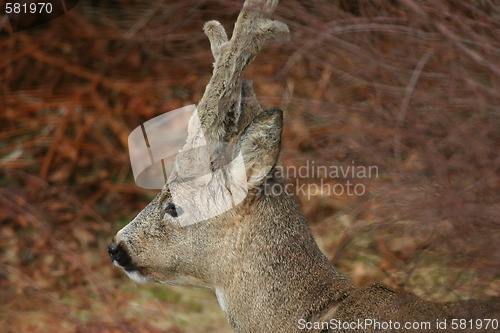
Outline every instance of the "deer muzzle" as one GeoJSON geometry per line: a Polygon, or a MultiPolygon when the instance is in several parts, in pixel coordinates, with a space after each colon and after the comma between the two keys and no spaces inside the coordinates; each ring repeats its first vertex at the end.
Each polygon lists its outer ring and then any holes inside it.
{"type": "Polygon", "coordinates": [[[127,271],[132,271],[136,270],[131,258],[127,251],[125,246],[121,242],[117,244],[113,240],[108,247],[108,253],[111,259],[113,264],[123,267],[127,271]]]}

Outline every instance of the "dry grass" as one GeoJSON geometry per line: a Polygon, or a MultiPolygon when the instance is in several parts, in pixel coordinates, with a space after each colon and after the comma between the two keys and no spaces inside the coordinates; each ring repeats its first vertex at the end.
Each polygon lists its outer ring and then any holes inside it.
{"type": "MultiPolygon", "coordinates": [[[[499,9],[489,1],[332,1],[287,1],[278,8],[276,16],[290,25],[292,42],[265,50],[247,72],[264,104],[287,110],[283,162],[297,167],[313,160],[317,165],[378,166],[378,179],[326,179],[329,184],[357,181],[366,186],[368,192],[361,197],[314,195],[310,200],[301,196],[303,207],[321,246],[332,261],[360,285],[375,280],[394,286],[402,286],[428,298],[443,300],[500,294],[499,193],[500,180],[499,137],[500,74],[499,9]]],[[[112,235],[148,202],[154,193],[138,189],[132,181],[127,151],[127,137],[131,130],[149,118],[199,100],[212,70],[209,46],[200,28],[205,20],[218,18],[229,28],[240,6],[240,1],[193,1],[152,3],[121,1],[81,3],[68,14],[45,25],[12,34],[7,22],[0,32],[0,327],[7,332],[182,332],[227,330],[227,326],[212,294],[175,287],[136,286],[110,265],[105,249],[112,235]]]]}

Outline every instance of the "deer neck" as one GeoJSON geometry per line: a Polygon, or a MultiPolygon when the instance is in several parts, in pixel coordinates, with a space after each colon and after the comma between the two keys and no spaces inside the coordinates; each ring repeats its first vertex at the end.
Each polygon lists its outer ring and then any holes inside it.
{"type": "Polygon", "coordinates": [[[235,332],[273,332],[280,331],[293,332],[298,330],[298,320],[303,319],[310,319],[340,303],[354,288],[353,284],[342,275],[327,259],[319,249],[313,238],[306,222],[298,208],[295,198],[286,195],[279,198],[259,198],[257,204],[265,206],[253,211],[266,213],[251,219],[240,221],[235,237],[236,241],[231,248],[232,258],[228,263],[229,268],[215,286],[217,298],[235,332]]]}

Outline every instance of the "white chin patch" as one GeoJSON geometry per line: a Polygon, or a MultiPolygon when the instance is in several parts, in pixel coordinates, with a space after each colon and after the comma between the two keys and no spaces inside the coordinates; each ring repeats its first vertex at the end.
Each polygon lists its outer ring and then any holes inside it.
{"type": "Polygon", "coordinates": [[[138,283],[146,283],[150,281],[149,279],[143,276],[137,271],[128,271],[124,270],[124,271],[129,278],[138,283]]]}
{"type": "Polygon", "coordinates": [[[224,294],[223,293],[222,289],[218,289],[218,287],[215,291],[218,303],[219,303],[220,307],[223,312],[227,313],[227,308],[224,294]]]}

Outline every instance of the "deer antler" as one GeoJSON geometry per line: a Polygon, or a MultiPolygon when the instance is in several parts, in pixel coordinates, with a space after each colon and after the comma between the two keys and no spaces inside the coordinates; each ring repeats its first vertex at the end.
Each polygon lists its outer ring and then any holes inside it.
{"type": "Polygon", "coordinates": [[[289,37],[288,27],[284,23],[269,19],[277,4],[278,0],[247,0],[237,19],[231,40],[228,40],[223,26],[217,21],[210,21],[205,24],[204,31],[210,40],[212,53],[215,60],[213,74],[197,109],[204,132],[206,140],[210,142],[228,141],[248,123],[248,119],[252,119],[257,114],[241,116],[242,113],[246,111],[253,113],[257,110],[261,110],[257,102],[246,103],[246,110],[240,110],[241,97],[254,97],[253,89],[250,82],[244,82],[242,88],[242,73],[245,67],[251,62],[266,43],[274,41],[286,41],[289,37]]]}
{"type": "Polygon", "coordinates": [[[187,141],[182,150],[182,154],[178,155],[175,162],[176,166],[169,178],[169,182],[179,177],[183,179],[207,173],[211,169],[215,169],[222,164],[224,143],[230,142],[233,137],[247,126],[262,110],[256,99],[251,81],[242,79],[243,70],[250,63],[265,44],[274,41],[286,41],[289,37],[288,27],[284,23],[269,19],[279,0],[246,0],[235,24],[232,37],[229,41],[222,25],[217,21],[209,21],[204,26],[204,31],[210,41],[212,53],[215,59],[213,73],[202,98],[197,107],[196,113],[191,119],[189,124],[187,141]]]}

